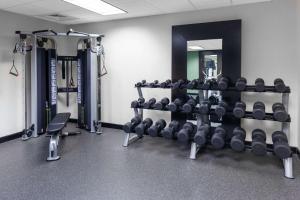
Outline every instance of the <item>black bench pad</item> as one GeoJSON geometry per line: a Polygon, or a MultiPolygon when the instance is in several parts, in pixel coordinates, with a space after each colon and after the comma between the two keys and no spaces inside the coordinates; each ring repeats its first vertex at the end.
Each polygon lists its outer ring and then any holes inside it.
{"type": "Polygon", "coordinates": [[[53,135],[59,133],[66,125],[66,124],[68,121],[71,115],[71,113],[58,113],[52,120],[48,125],[47,132],[48,135],[53,135]]]}

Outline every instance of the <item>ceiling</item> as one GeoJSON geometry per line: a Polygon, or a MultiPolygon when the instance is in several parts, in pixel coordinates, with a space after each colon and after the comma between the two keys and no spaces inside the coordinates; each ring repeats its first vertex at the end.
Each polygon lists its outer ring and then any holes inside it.
{"type": "Polygon", "coordinates": [[[187,44],[188,51],[197,51],[214,50],[222,50],[222,39],[210,39],[208,40],[198,40],[188,41],[187,44]],[[192,49],[192,47],[199,47],[203,48],[201,50],[197,49],[192,49]]]}
{"type": "Polygon", "coordinates": [[[191,11],[212,8],[232,6],[243,4],[264,2],[273,0],[104,0],[107,2],[128,12],[129,13],[124,14],[105,16],[100,15],[65,2],[61,0],[0,0],[0,9],[12,12],[56,22],[63,24],[75,24],[99,21],[105,21],[119,19],[138,17],[171,13],[191,11]]]}

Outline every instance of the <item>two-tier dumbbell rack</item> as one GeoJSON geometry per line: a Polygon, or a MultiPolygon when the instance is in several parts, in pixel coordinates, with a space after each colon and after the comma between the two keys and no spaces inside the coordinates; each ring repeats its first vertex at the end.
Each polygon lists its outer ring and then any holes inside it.
{"type": "MultiPolygon", "coordinates": [[[[293,179],[293,156],[290,157],[283,160],[284,171],[285,177],[293,179]]],[[[201,114],[196,111],[191,114],[196,116],[195,118],[197,121],[197,127],[199,127],[205,122],[209,121],[209,117],[211,114],[210,112],[206,115],[201,114]]],[[[126,133],[124,142],[122,146],[127,147],[131,143],[141,138],[136,135],[131,136],[134,133],[126,133]]],[[[280,94],[282,95],[282,102],[285,108],[288,113],[289,100],[290,88],[286,86],[286,91],[280,94]]],[[[189,159],[196,159],[198,151],[202,148],[193,141],[192,140],[191,146],[189,159]]],[[[207,99],[208,99],[208,90],[219,90],[215,89],[204,90],[200,87],[192,90],[198,90],[199,100],[198,104],[207,99]]],[[[291,120],[290,115],[286,122],[279,122],[283,125],[281,126],[282,132],[286,134],[290,141],[290,124],[291,120]]],[[[147,83],[141,86],[136,87],[138,92],[139,98],[143,98],[142,88],[155,88],[168,89],[172,89],[172,86],[162,88],[158,86],[154,87],[150,87],[147,83]]],[[[244,91],[239,91],[234,87],[230,87],[226,89],[226,91],[237,92],[241,93],[242,92],[255,92],[255,86],[248,85],[244,91]]],[[[140,116],[143,120],[143,107],[137,107],[139,108],[134,108],[134,112],[135,116],[140,116]]],[[[279,93],[276,91],[274,86],[265,86],[265,91],[263,92],[279,93]]],[[[272,113],[266,113],[266,116],[264,120],[276,121],[273,117],[272,113]]],[[[242,118],[249,119],[254,119],[251,112],[247,111],[245,116],[242,118]]],[[[230,112],[226,112],[227,116],[233,114],[230,112]]],[[[221,118],[218,123],[222,123],[222,118],[221,118]]],[[[165,109],[161,111],[169,111],[165,109]]],[[[154,110],[153,108],[148,110],[154,110]]],[[[247,148],[251,148],[249,145],[247,148]]],[[[213,110],[210,111],[213,112],[213,110]]]]}

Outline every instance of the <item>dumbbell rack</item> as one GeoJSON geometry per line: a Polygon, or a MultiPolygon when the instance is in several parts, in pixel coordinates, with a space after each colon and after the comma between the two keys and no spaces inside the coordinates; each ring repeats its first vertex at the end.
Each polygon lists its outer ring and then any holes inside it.
{"type": "MultiPolygon", "coordinates": [[[[284,173],[286,177],[291,179],[294,178],[293,173],[293,158],[292,156],[286,159],[283,159],[284,173]]],[[[192,113],[196,115],[197,127],[199,127],[209,119],[210,112],[206,115],[201,114],[196,111],[192,113]]],[[[198,153],[202,146],[197,145],[193,140],[191,144],[190,154],[189,159],[196,159],[198,153]]],[[[281,128],[282,132],[286,134],[289,141],[290,141],[290,124],[291,120],[290,115],[286,122],[279,122],[282,124],[281,128]]],[[[130,136],[134,133],[126,133],[125,138],[123,145],[125,147],[141,138],[136,135],[130,136]]],[[[288,113],[289,99],[290,89],[288,86],[284,93],[280,93],[282,97],[282,102],[285,108],[288,113]]],[[[219,89],[215,88],[214,89],[204,90],[201,87],[193,90],[198,90],[199,99],[200,103],[208,98],[208,90],[214,90],[219,91],[219,89]]],[[[172,89],[172,86],[168,87],[162,88],[158,86],[154,87],[149,87],[147,83],[142,86],[136,87],[138,92],[139,98],[143,98],[142,88],[155,88],[168,89],[172,89]]],[[[240,92],[255,92],[255,86],[248,85],[244,91],[239,91],[233,87],[229,87],[226,91],[240,92]]],[[[135,116],[140,116],[143,120],[143,107],[137,107],[139,108],[134,108],[134,112],[135,116]]],[[[276,91],[274,86],[265,86],[265,91],[261,93],[271,92],[274,93],[279,93],[279,92],[276,91]]],[[[275,121],[273,117],[272,113],[266,113],[265,120],[275,121]]],[[[254,119],[251,112],[246,112],[245,119],[254,119]]],[[[226,111],[226,115],[231,115],[232,113],[226,111]]],[[[222,123],[222,117],[219,121],[219,123],[222,123]]],[[[165,109],[161,111],[169,111],[165,109]]],[[[148,110],[154,110],[153,108],[148,110]]],[[[186,88],[181,88],[184,89],[186,88]]],[[[250,148],[252,147],[247,147],[250,148]]]]}

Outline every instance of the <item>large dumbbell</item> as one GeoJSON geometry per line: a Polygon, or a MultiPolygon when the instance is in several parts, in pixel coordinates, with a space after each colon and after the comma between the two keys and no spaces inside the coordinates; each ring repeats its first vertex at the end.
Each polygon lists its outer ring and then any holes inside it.
{"type": "Polygon", "coordinates": [[[190,98],[182,107],[183,112],[188,113],[194,112],[193,111],[197,104],[197,102],[194,98],[190,98]]]}
{"type": "Polygon", "coordinates": [[[274,119],[280,122],[286,122],[289,116],[288,115],[288,114],[285,109],[284,105],[281,103],[275,103],[275,105],[274,103],[272,107],[273,113],[273,115],[274,119]]]}
{"type": "Polygon", "coordinates": [[[160,99],[162,100],[154,104],[154,109],[161,110],[163,110],[170,102],[168,98],[166,97],[162,99],[160,99]]]}
{"type": "Polygon", "coordinates": [[[167,128],[163,129],[161,133],[163,137],[167,139],[171,139],[175,137],[175,134],[179,131],[180,127],[180,123],[177,121],[174,120],[172,121],[171,122],[167,128]]]}
{"type": "Polygon", "coordinates": [[[233,115],[237,118],[243,118],[245,115],[246,109],[246,105],[245,103],[241,101],[242,102],[237,102],[236,101],[235,106],[233,110],[233,115]]]}
{"type": "Polygon", "coordinates": [[[152,126],[148,129],[148,134],[153,137],[157,137],[166,126],[166,121],[162,119],[159,120],[152,126]]]}
{"type": "Polygon", "coordinates": [[[168,79],[169,80],[167,80],[164,82],[160,83],[160,87],[162,88],[166,88],[170,86],[172,82],[172,81],[168,79]]]}
{"type": "Polygon", "coordinates": [[[236,127],[233,131],[233,137],[231,138],[230,145],[233,150],[239,152],[243,151],[245,148],[245,144],[246,132],[243,128],[239,127],[236,127]]]}
{"type": "Polygon", "coordinates": [[[151,99],[143,104],[143,107],[146,109],[154,108],[153,107],[155,104],[156,103],[156,99],[155,98],[151,98],[151,99]]]}
{"type": "Polygon", "coordinates": [[[184,87],[186,84],[187,83],[186,80],[181,79],[179,80],[173,84],[173,88],[175,89],[179,89],[184,87]]]}
{"type": "Polygon", "coordinates": [[[255,90],[258,92],[264,92],[265,90],[265,83],[263,79],[261,78],[257,78],[255,81],[255,90]]]}
{"type": "Polygon", "coordinates": [[[152,126],[153,122],[152,119],[148,118],[146,118],[146,119],[142,121],[139,125],[135,127],[135,133],[140,137],[144,135],[148,129],[152,126]]]}
{"type": "Polygon", "coordinates": [[[252,152],[256,155],[262,156],[266,154],[267,152],[266,138],[266,134],[263,130],[259,129],[254,129],[252,133],[252,152]]]}
{"type": "Polygon", "coordinates": [[[136,83],[136,87],[141,87],[145,85],[146,84],[146,80],[142,80],[141,82],[136,83]]]}
{"type": "Polygon", "coordinates": [[[226,113],[227,107],[228,109],[228,104],[224,101],[222,101],[216,106],[215,111],[215,112],[219,118],[223,117],[226,113]]]}
{"type": "Polygon", "coordinates": [[[275,79],[274,82],[275,90],[278,92],[285,92],[286,90],[286,86],[283,80],[279,78],[275,79]]]}
{"type": "Polygon", "coordinates": [[[137,108],[141,106],[145,103],[145,99],[144,98],[140,98],[136,101],[131,102],[131,108],[137,108]]]}
{"type": "Polygon", "coordinates": [[[206,101],[208,100],[201,102],[199,106],[199,110],[200,114],[208,114],[210,110],[211,106],[211,105],[210,101],[206,101]]]}
{"type": "Polygon", "coordinates": [[[156,80],[148,85],[152,88],[153,88],[157,87],[159,83],[159,82],[160,81],[156,80]]]}
{"type": "Polygon", "coordinates": [[[228,88],[229,84],[229,79],[226,77],[222,76],[218,81],[218,88],[221,90],[226,90],[228,88]]]}
{"type": "Polygon", "coordinates": [[[188,122],[184,124],[182,129],[178,132],[177,137],[178,141],[184,143],[188,142],[191,138],[194,130],[194,124],[193,124],[189,122],[188,122]]]}
{"type": "Polygon", "coordinates": [[[257,101],[259,102],[255,102],[253,106],[253,116],[255,119],[262,120],[265,118],[265,104],[263,102],[257,101]]]}
{"type": "Polygon", "coordinates": [[[280,131],[277,131],[272,134],[273,148],[275,155],[281,159],[285,159],[291,157],[292,152],[290,147],[288,143],[288,139],[285,133],[284,133],[280,131]]]}
{"type": "Polygon", "coordinates": [[[243,77],[239,78],[238,78],[236,82],[235,86],[238,91],[244,91],[246,89],[247,83],[247,79],[243,77]]]}
{"type": "Polygon", "coordinates": [[[142,120],[140,116],[137,116],[133,118],[132,117],[131,122],[126,123],[123,127],[123,129],[126,133],[130,133],[133,132],[136,126],[141,123],[142,120]]]}
{"type": "Polygon", "coordinates": [[[216,128],[213,135],[212,134],[211,142],[212,146],[216,149],[220,149],[224,148],[225,144],[226,134],[226,129],[224,127],[220,126],[216,128]]]}
{"type": "Polygon", "coordinates": [[[176,112],[180,110],[180,108],[183,104],[183,101],[180,99],[178,98],[173,101],[175,102],[173,102],[168,105],[168,109],[172,112],[176,112]]]}
{"type": "Polygon", "coordinates": [[[195,79],[196,80],[193,80],[189,82],[188,83],[186,86],[187,89],[196,89],[199,83],[199,80],[195,79]]]}
{"type": "Polygon", "coordinates": [[[210,126],[208,124],[204,124],[202,125],[198,128],[196,133],[194,137],[194,142],[199,145],[201,146],[205,145],[207,141],[207,137],[210,131],[210,126]]]}

